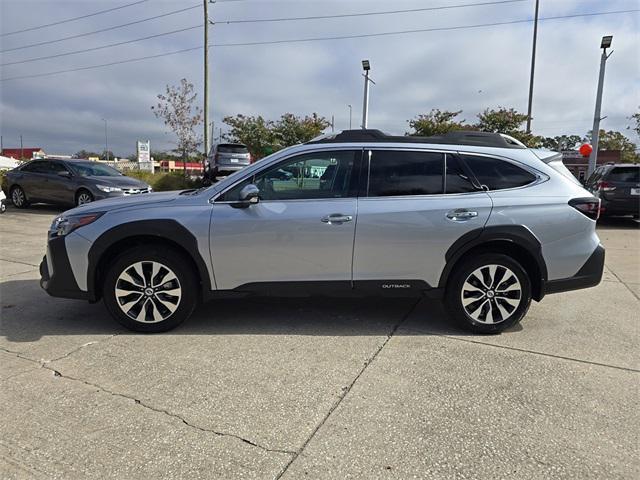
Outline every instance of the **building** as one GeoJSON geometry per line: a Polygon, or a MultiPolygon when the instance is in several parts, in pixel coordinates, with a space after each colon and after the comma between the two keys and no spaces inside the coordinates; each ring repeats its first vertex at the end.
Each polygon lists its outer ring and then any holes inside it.
{"type": "Polygon", "coordinates": [[[39,147],[24,147],[22,148],[3,148],[0,155],[7,157],[13,158],[19,160],[23,159],[28,160],[35,158],[41,158],[46,155],[43,149],[39,147]]]}
{"type": "MultiPolygon", "coordinates": [[[[589,157],[584,157],[577,151],[562,151],[562,159],[564,164],[578,180],[582,181],[586,180],[588,168],[589,157]]],[[[621,150],[599,150],[597,157],[597,166],[609,163],[619,163],[621,160],[621,150]]]]}

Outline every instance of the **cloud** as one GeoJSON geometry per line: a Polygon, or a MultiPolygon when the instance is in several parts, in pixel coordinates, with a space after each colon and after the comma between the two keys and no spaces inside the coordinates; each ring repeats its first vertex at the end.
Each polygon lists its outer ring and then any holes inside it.
{"type": "MultiPolygon", "coordinates": [[[[370,127],[403,134],[408,119],[434,108],[464,111],[462,117],[473,123],[476,114],[487,107],[510,106],[526,112],[531,48],[532,27],[531,23],[494,27],[341,40],[238,47],[215,47],[211,49],[211,108],[217,130],[223,116],[241,113],[276,118],[283,113],[335,115],[337,129],[348,127],[349,104],[353,105],[353,126],[359,125],[362,105],[361,59],[370,58],[376,83],[371,92],[370,127]]],[[[170,135],[150,109],[167,84],[176,84],[185,76],[202,92],[202,49],[187,53],[92,70],[0,83],[0,126],[5,146],[17,145],[21,133],[26,144],[41,146],[48,152],[71,153],[81,149],[102,150],[104,143],[104,118],[108,119],[109,147],[122,156],[133,152],[136,139],[150,139],[154,150],[172,148],[170,135]]],[[[640,106],[640,39],[638,14],[625,14],[540,22],[534,96],[534,132],[541,134],[584,133],[591,128],[599,62],[599,41],[603,34],[614,34],[613,55],[608,62],[603,103],[603,128],[622,130],[630,123],[626,118],[640,106]]],[[[360,34],[507,21],[533,17],[532,2],[525,2],[402,14],[276,23],[220,24],[211,27],[211,42],[216,44],[360,34]]],[[[306,16],[425,7],[425,1],[247,1],[217,3],[209,9],[213,20],[306,16]]],[[[196,30],[103,50],[2,68],[1,77],[27,75],[117,61],[198,46],[202,44],[202,30],[196,30]]],[[[176,15],[73,40],[0,54],[0,63],[82,49],[201,24],[202,12],[198,8],[176,15]]],[[[194,5],[196,1],[150,1],[133,7],[29,33],[0,37],[0,49],[87,32],[194,5]]],[[[116,6],[127,2],[95,1],[91,2],[22,0],[0,3],[0,27],[3,33],[32,23],[54,21],[116,6]]],[[[638,8],[635,0],[596,1],[564,0],[541,3],[541,17],[638,8]]],[[[442,0],[438,5],[470,3],[464,0],[442,0]]]]}

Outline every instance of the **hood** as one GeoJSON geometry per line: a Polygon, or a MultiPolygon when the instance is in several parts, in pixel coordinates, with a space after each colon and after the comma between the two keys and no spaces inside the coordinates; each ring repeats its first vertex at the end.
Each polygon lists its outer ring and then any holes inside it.
{"type": "Polygon", "coordinates": [[[84,177],[94,180],[98,184],[109,186],[124,188],[147,188],[150,186],[148,184],[138,179],[126,176],[92,176],[90,177],[84,177]]]}
{"type": "Polygon", "coordinates": [[[167,203],[174,201],[178,198],[181,191],[171,191],[169,192],[160,192],[118,197],[95,201],[72,209],[65,212],[65,215],[71,215],[86,214],[94,212],[102,212],[131,207],[146,206],[151,206],[155,204],[167,203]]]}

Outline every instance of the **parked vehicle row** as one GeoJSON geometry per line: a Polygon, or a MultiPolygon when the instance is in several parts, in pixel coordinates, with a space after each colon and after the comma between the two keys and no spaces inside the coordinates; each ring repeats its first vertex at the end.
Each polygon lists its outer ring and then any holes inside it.
{"type": "Polygon", "coordinates": [[[57,204],[67,206],[76,206],[102,199],[147,193],[153,191],[149,185],[137,179],[126,176],[110,166],[87,160],[69,160],[44,159],[34,160],[8,172],[3,187],[13,204],[18,208],[25,208],[31,203],[39,202],[57,204]]]}
{"type": "Polygon", "coordinates": [[[46,255],[41,265],[41,285],[50,295],[104,302],[113,317],[131,329],[153,333],[173,328],[189,317],[198,302],[214,298],[258,293],[285,296],[292,294],[426,296],[443,299],[452,318],[473,332],[496,333],[514,325],[524,317],[532,300],[540,301],[547,294],[594,286],[601,281],[605,255],[595,230],[601,200],[587,192],[563,165],[560,153],[528,149],[505,136],[476,132],[457,132],[436,138],[389,137],[376,130],[347,131],[280,151],[205,189],[158,193],[82,205],[57,217],[51,227],[46,255]]]}
{"type": "Polygon", "coordinates": [[[598,167],[585,183],[585,187],[595,196],[601,200],[601,215],[608,216],[632,215],[636,218],[640,218],[640,165],[618,164],[609,164],[598,167]]]}

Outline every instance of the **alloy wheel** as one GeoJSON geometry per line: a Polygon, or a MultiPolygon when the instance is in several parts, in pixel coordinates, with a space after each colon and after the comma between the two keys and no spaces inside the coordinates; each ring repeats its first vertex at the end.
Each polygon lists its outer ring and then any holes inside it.
{"type": "Polygon", "coordinates": [[[515,273],[503,265],[491,264],[478,268],[468,275],[462,287],[461,296],[462,305],[467,315],[477,322],[485,324],[494,324],[503,322],[511,317],[520,304],[522,296],[522,286],[515,273]]]}
{"type": "Polygon", "coordinates": [[[77,205],[81,205],[92,202],[93,200],[92,196],[89,193],[85,192],[81,192],[78,196],[77,201],[77,205]]]}
{"type": "Polygon", "coordinates": [[[11,195],[13,204],[17,207],[22,207],[25,201],[25,197],[24,193],[21,188],[17,187],[15,188],[14,188],[11,195]]]}
{"type": "Polygon", "coordinates": [[[115,297],[120,308],[129,318],[142,323],[156,323],[166,320],[178,309],[182,295],[182,290],[179,279],[171,269],[164,264],[154,261],[142,261],[135,263],[124,269],[117,279],[115,286],[115,297]]]}

